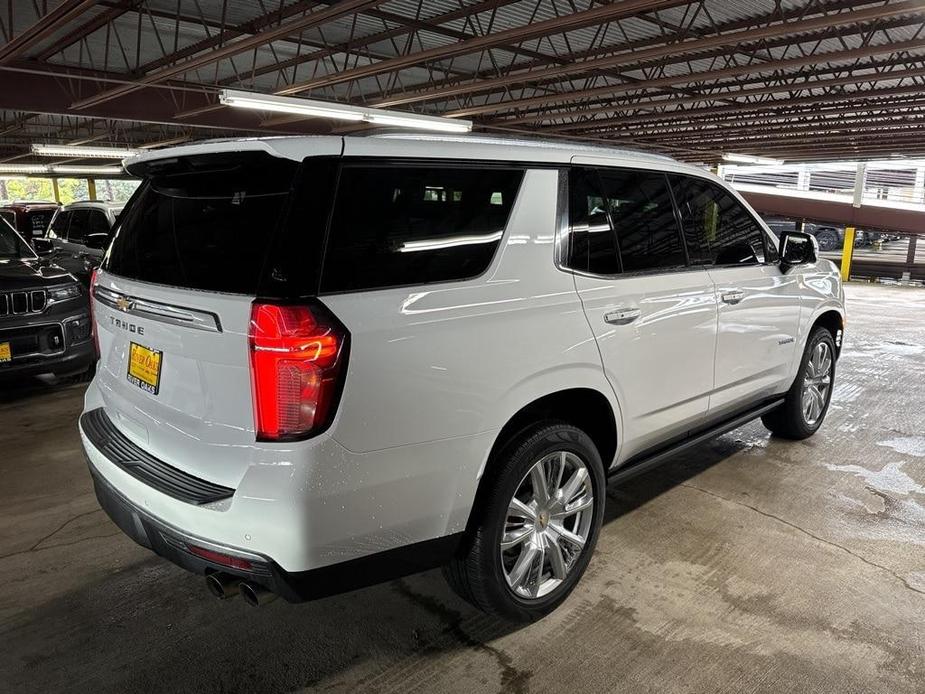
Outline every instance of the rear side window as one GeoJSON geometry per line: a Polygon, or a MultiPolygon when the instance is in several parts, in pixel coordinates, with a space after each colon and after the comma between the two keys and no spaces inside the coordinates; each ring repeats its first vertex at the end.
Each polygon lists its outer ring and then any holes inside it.
{"type": "Polygon", "coordinates": [[[521,168],[472,168],[430,165],[350,164],[342,168],[328,235],[320,291],[335,292],[451,281],[474,277],[487,269],[499,245],[524,174],[521,168]]]}
{"type": "Polygon", "coordinates": [[[145,171],[148,179],[121,219],[105,267],[115,274],[142,281],[202,290],[251,294],[257,292],[264,263],[278,224],[285,213],[298,164],[259,152],[204,155],[152,162],[145,171]]]}
{"type": "Polygon", "coordinates": [[[109,224],[107,216],[104,212],[97,210],[91,210],[90,215],[88,229],[88,234],[109,234],[109,224]]]}
{"type": "Polygon", "coordinates": [[[50,228],[51,235],[63,240],[67,238],[68,229],[72,213],[69,211],[61,211],[56,215],[50,228]]]}
{"type": "Polygon", "coordinates": [[[604,170],[599,171],[603,190],[607,199],[609,214],[617,239],[623,272],[634,272],[685,267],[687,262],[666,177],[662,173],[631,170],[604,170]]]}
{"type": "Polygon", "coordinates": [[[680,213],[685,237],[692,262],[721,266],[764,263],[765,259],[764,232],[752,215],[730,194],[718,186],[706,180],[684,176],[672,176],[671,180],[680,213]]]}
{"type": "Polygon", "coordinates": [[[54,210],[42,210],[38,211],[29,212],[29,225],[32,236],[40,236],[44,234],[49,224],[54,213],[54,210]]]}
{"type": "Polygon", "coordinates": [[[4,220],[9,223],[15,230],[17,226],[16,221],[16,216],[15,212],[6,210],[0,210],[0,219],[4,220]]]}
{"type": "Polygon", "coordinates": [[[78,244],[83,244],[86,240],[87,231],[90,219],[90,210],[73,210],[70,225],[67,236],[67,242],[78,244]]]}
{"type": "Polygon", "coordinates": [[[616,275],[620,271],[616,240],[608,220],[606,209],[607,205],[594,170],[574,168],[569,172],[569,236],[565,266],[571,269],[598,275],[616,275]]]}

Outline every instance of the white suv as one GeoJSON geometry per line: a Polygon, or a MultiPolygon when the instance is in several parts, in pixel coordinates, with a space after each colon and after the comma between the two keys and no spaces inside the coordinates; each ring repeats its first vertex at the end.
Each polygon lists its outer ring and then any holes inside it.
{"type": "Polygon", "coordinates": [[[296,602],[439,565],[459,594],[484,610],[522,621],[547,615],[569,594],[589,562],[602,523],[606,482],[623,480],[666,459],[670,454],[760,416],[774,433],[791,439],[809,436],[820,426],[829,404],[844,318],[840,275],[806,234],[787,233],[780,243],[737,194],[708,172],[652,154],[471,136],[382,135],[371,137],[299,137],[213,142],[147,153],[126,162],[127,169],[146,180],[119,223],[93,287],[100,365],[87,394],[80,429],[100,504],[134,540],[191,571],[204,574],[217,596],[241,594],[254,605],[279,595],[296,602]]]}

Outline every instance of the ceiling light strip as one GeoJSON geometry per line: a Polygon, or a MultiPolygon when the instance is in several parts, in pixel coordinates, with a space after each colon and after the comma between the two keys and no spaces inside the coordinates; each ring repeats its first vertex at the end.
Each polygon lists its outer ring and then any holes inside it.
{"type": "Polygon", "coordinates": [[[443,132],[460,133],[470,132],[473,126],[472,121],[443,117],[340,104],[315,100],[262,94],[226,89],[219,92],[219,99],[222,104],[233,107],[356,122],[367,122],[373,124],[443,132]]]}
{"type": "Polygon", "coordinates": [[[39,156],[56,157],[68,157],[82,159],[87,158],[122,159],[136,154],[140,151],[130,148],[96,147],[65,145],[32,144],[32,153],[39,156]]]}

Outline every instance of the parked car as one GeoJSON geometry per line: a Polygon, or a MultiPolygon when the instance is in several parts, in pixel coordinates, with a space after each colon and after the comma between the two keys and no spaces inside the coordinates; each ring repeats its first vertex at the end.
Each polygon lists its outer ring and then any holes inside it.
{"type": "MultiPolygon", "coordinates": [[[[841,250],[844,245],[844,227],[833,225],[804,222],[802,231],[815,237],[818,243],[820,250],[825,251],[841,250]]],[[[778,234],[788,231],[799,231],[799,221],[791,219],[774,217],[765,217],[764,220],[772,231],[778,234]]],[[[858,230],[855,234],[854,246],[856,247],[870,244],[867,233],[858,230]]]]}
{"type": "Polygon", "coordinates": [[[36,243],[36,248],[44,255],[50,254],[53,262],[63,267],[88,286],[91,273],[100,263],[111,238],[111,231],[122,208],[123,204],[101,201],[80,201],[68,205],[60,209],[52,220],[45,238],[46,243],[36,243]]]}
{"type": "Polygon", "coordinates": [[[86,379],[91,373],[96,357],[92,336],[87,292],[73,277],[61,268],[42,261],[5,219],[0,219],[0,381],[16,376],[51,374],[67,380],[86,379]]]}
{"type": "Polygon", "coordinates": [[[791,231],[777,240],[736,192],[712,174],[667,158],[627,151],[478,137],[396,136],[271,138],[206,143],[146,153],[126,161],[127,171],[144,179],[91,286],[101,358],[80,419],[80,432],[100,504],[121,529],[140,544],[206,579],[214,594],[259,604],[278,595],[295,602],[439,565],[456,592],[483,610],[519,621],[543,617],[566,598],[588,565],[602,524],[606,480],[617,483],[652,467],[676,452],[758,417],[777,435],[800,440],[818,430],[829,407],[845,312],[838,268],[817,256],[814,238],[791,231]]]}
{"type": "Polygon", "coordinates": [[[53,216],[60,206],[55,202],[39,201],[34,202],[24,201],[16,201],[0,206],[0,217],[7,221],[28,243],[32,243],[34,239],[44,236],[53,216]]]}

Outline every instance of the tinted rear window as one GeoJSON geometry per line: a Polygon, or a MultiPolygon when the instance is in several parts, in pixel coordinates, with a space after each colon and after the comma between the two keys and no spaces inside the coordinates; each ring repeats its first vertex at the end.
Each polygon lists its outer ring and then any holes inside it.
{"type": "Polygon", "coordinates": [[[149,167],[147,180],[121,219],[105,267],[117,275],[142,281],[202,290],[250,294],[257,293],[265,260],[277,227],[285,213],[298,164],[261,153],[250,152],[192,157],[157,162],[149,167]]]}
{"type": "Polygon", "coordinates": [[[523,170],[511,168],[473,168],[433,165],[369,165],[347,164],[342,169],[328,237],[321,286],[322,291],[333,292],[449,281],[475,277],[487,269],[499,245],[524,174],[523,170]]]}
{"type": "Polygon", "coordinates": [[[54,210],[44,210],[40,211],[33,211],[29,213],[29,224],[31,232],[33,236],[40,236],[44,234],[54,214],[54,210]]]}

